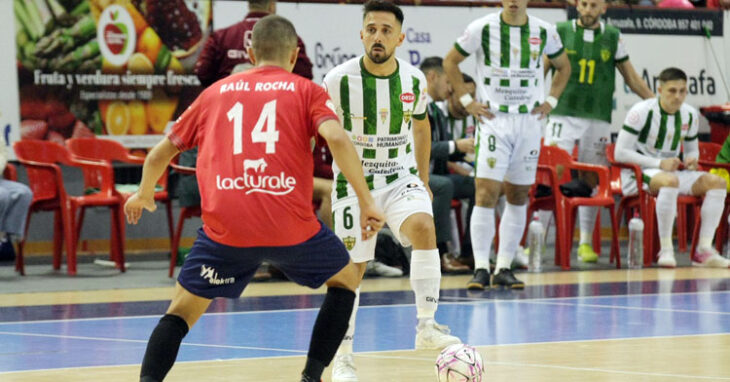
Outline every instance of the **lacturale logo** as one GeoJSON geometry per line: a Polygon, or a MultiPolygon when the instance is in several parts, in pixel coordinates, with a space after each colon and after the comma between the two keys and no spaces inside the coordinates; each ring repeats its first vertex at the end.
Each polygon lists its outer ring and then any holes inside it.
{"type": "Polygon", "coordinates": [[[225,278],[223,279],[218,277],[217,271],[212,267],[208,267],[204,265],[201,265],[201,269],[200,276],[204,279],[208,280],[209,284],[216,285],[232,284],[236,281],[234,277],[225,278]]]}
{"type": "Polygon", "coordinates": [[[277,175],[272,175],[264,174],[268,165],[264,158],[253,160],[245,159],[243,163],[243,175],[235,178],[216,176],[216,187],[220,190],[245,190],[245,194],[249,194],[257,192],[275,195],[284,195],[294,191],[296,184],[296,180],[293,176],[288,176],[282,171],[277,175]]]}

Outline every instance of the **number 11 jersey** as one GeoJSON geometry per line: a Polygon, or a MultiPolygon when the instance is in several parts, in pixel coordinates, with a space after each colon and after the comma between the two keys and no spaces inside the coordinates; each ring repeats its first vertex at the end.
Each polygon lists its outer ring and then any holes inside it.
{"type": "Polygon", "coordinates": [[[276,67],[268,66],[254,69],[227,77],[208,87],[178,120],[168,135],[168,139],[182,151],[198,145],[197,176],[201,197],[201,207],[205,233],[215,242],[236,247],[289,246],[301,243],[314,236],[321,228],[311,206],[313,174],[312,142],[321,123],[338,119],[333,105],[324,89],[309,80],[276,67]]]}

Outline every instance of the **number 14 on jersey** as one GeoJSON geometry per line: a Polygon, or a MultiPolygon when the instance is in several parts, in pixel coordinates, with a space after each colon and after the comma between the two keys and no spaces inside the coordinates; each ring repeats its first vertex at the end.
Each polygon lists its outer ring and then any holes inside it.
{"type": "MultiPolygon", "coordinates": [[[[279,141],[279,131],[276,130],[276,100],[272,100],[264,105],[260,113],[256,123],[251,133],[251,141],[254,143],[266,143],[266,154],[275,154],[276,150],[275,144],[279,141]]],[[[233,155],[243,153],[243,120],[244,106],[239,102],[237,102],[227,113],[228,120],[233,122],[233,155]]]]}

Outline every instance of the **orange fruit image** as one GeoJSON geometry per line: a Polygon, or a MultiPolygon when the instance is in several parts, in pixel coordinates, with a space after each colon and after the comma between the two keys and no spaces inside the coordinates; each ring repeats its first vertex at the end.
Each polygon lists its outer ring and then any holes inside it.
{"type": "Polygon", "coordinates": [[[110,103],[106,112],[106,128],[109,135],[126,135],[129,129],[131,120],[131,114],[128,105],[120,101],[115,101],[110,103]]]}

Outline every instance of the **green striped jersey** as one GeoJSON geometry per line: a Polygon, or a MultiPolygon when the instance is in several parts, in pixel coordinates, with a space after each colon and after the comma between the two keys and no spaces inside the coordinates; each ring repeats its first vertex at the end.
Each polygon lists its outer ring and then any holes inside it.
{"type": "Polygon", "coordinates": [[[637,102],[629,111],[624,122],[623,131],[637,136],[637,140],[633,149],[644,155],[659,159],[678,157],[680,152],[682,143],[698,139],[699,120],[697,109],[685,103],[673,114],[667,113],[661,108],[658,97],[637,102]]]}
{"type": "Polygon", "coordinates": [[[458,119],[453,117],[449,115],[447,118],[448,122],[448,129],[451,134],[453,139],[471,138],[475,137],[475,134],[477,126],[477,121],[475,117],[471,115],[464,118],[458,119]]]}
{"type": "Polygon", "coordinates": [[[467,56],[476,52],[477,68],[476,78],[478,99],[489,104],[491,110],[509,113],[527,113],[534,107],[542,103],[545,98],[542,62],[542,55],[547,54],[549,58],[555,58],[563,52],[563,46],[554,26],[536,17],[528,16],[528,22],[521,26],[512,26],[504,22],[501,17],[502,11],[488,15],[474,21],[468,25],[462,36],[457,39],[455,47],[462,55],[467,56]]]}
{"type": "Polygon", "coordinates": [[[571,77],[561,96],[558,105],[550,114],[602,120],[610,123],[613,104],[613,96],[615,85],[615,65],[629,59],[620,31],[615,27],[601,23],[598,29],[586,29],[578,25],[575,19],[557,24],[557,31],[561,38],[571,64],[571,77]]]}
{"type": "MultiPolygon", "coordinates": [[[[375,76],[365,70],[362,56],[350,60],[332,69],[324,78],[324,85],[336,107],[337,113],[344,128],[350,137],[360,157],[368,185],[371,190],[382,188],[409,174],[418,174],[413,148],[413,139],[411,129],[414,118],[421,120],[426,117],[426,78],[420,70],[400,59],[397,59],[398,69],[388,77],[375,76]]],[[[333,168],[335,183],[333,194],[335,201],[356,195],[335,162],[333,168]]]]}

